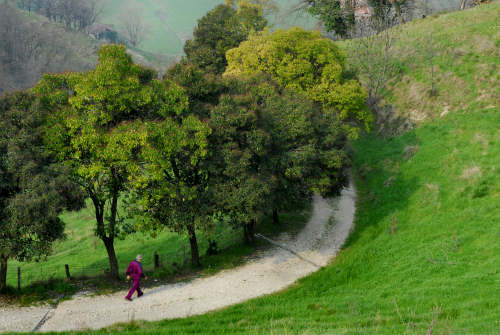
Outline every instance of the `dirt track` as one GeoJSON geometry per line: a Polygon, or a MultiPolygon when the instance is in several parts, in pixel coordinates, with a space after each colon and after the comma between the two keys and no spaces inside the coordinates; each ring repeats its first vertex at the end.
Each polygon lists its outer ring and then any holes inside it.
{"type": "MultiPolygon", "coordinates": [[[[124,301],[125,292],[119,292],[111,295],[94,297],[82,296],[63,302],[50,314],[40,331],[56,331],[86,329],[98,329],[119,322],[127,322],[133,320],[147,320],[151,321],[195,315],[236,304],[253,298],[279,291],[294,283],[298,279],[315,271],[319,268],[313,264],[324,266],[336,255],[348,236],[352,228],[355,209],[355,190],[351,184],[337,199],[326,200],[318,196],[314,197],[312,216],[302,231],[295,238],[283,233],[277,241],[298,253],[300,257],[282,249],[275,247],[260,253],[251,262],[236,268],[223,271],[211,277],[201,278],[188,282],[166,285],[146,290],[144,296],[131,302],[124,301]],[[334,220],[329,220],[333,214],[334,220]]],[[[0,332],[11,331],[30,331],[50,308],[35,308],[0,309],[0,332]]]]}

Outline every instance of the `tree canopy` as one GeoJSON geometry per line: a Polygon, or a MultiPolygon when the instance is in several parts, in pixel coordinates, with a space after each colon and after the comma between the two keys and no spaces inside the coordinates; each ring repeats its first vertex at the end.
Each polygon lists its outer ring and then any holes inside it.
{"type": "Polygon", "coordinates": [[[237,225],[243,224],[247,241],[252,242],[255,224],[267,213],[303,206],[315,191],[324,194],[335,193],[344,184],[343,172],[347,159],[344,151],[345,135],[337,119],[328,118],[319,106],[297,94],[292,89],[284,89],[267,74],[259,74],[244,78],[227,77],[224,84],[226,88],[217,105],[212,108],[210,123],[214,133],[210,138],[214,156],[212,160],[218,164],[214,186],[216,190],[214,195],[219,207],[231,215],[237,225]]]}
{"type": "Polygon", "coordinates": [[[227,55],[228,65],[225,75],[241,76],[249,75],[259,72],[267,73],[280,84],[284,87],[295,91],[304,97],[319,103],[326,109],[332,109],[338,114],[338,118],[347,125],[351,122],[349,129],[351,136],[356,136],[359,128],[352,123],[361,124],[368,129],[372,121],[372,115],[366,107],[366,93],[357,80],[351,77],[345,69],[345,57],[343,53],[332,41],[322,38],[320,32],[305,31],[300,28],[294,28],[286,31],[280,30],[273,33],[264,32],[253,34],[237,48],[228,51],[227,55]]]}
{"type": "Polygon", "coordinates": [[[252,31],[262,31],[267,24],[267,20],[263,17],[261,8],[248,2],[240,2],[238,10],[229,5],[220,5],[209,12],[202,18],[198,22],[198,24],[194,31],[194,39],[186,42],[184,49],[189,62],[206,71],[218,74],[223,73],[227,65],[226,56],[226,52],[230,49],[236,47],[247,38],[252,31]]]}
{"type": "Polygon", "coordinates": [[[318,18],[323,24],[327,32],[333,32],[341,38],[345,38],[349,37],[355,26],[356,22],[355,13],[355,9],[351,1],[337,0],[302,0],[310,14],[318,18]]]}
{"type": "Polygon", "coordinates": [[[59,214],[65,209],[74,210],[83,207],[83,196],[78,187],[70,181],[68,169],[57,163],[53,156],[45,148],[43,138],[43,125],[47,116],[42,110],[36,97],[28,93],[17,93],[7,95],[0,100],[0,154],[0,291],[6,288],[7,259],[16,259],[20,261],[24,261],[50,254],[52,243],[63,236],[64,224],[59,218],[59,214]]]}
{"type": "Polygon", "coordinates": [[[165,84],[155,78],[156,73],[133,63],[124,46],[109,45],[101,48],[99,52],[99,63],[96,69],[84,74],[45,75],[34,90],[42,96],[45,108],[53,112],[47,128],[47,144],[62,162],[71,169],[73,177],[91,199],[95,208],[96,220],[96,234],[105,244],[109,259],[112,277],[118,278],[118,265],[114,249],[114,239],[118,235],[123,218],[119,216],[119,198],[129,187],[131,176],[139,172],[140,166],[137,162],[141,149],[145,145],[147,138],[147,127],[144,121],[162,118],[180,113],[187,107],[187,99],[179,86],[165,84]]]}
{"type": "Polygon", "coordinates": [[[139,208],[138,215],[146,219],[138,222],[148,224],[141,229],[154,230],[164,227],[180,233],[187,232],[191,247],[192,263],[195,267],[200,265],[198,245],[196,235],[196,228],[200,228],[213,209],[213,204],[209,186],[209,171],[206,165],[207,151],[207,138],[212,131],[208,125],[192,115],[180,115],[176,118],[171,118],[149,124],[147,131],[147,139],[141,155],[144,164],[140,174],[134,178],[135,199],[139,208]]]}

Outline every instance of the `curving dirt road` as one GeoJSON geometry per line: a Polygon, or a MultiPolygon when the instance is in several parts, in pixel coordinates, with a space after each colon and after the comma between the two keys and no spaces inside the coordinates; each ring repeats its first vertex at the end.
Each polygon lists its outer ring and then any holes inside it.
{"type": "MultiPolygon", "coordinates": [[[[125,292],[119,292],[111,295],[94,297],[82,296],[61,303],[55,310],[50,312],[47,321],[41,326],[41,331],[56,331],[86,329],[98,329],[119,322],[127,322],[133,320],[147,320],[151,321],[195,315],[236,304],[253,298],[279,291],[294,283],[298,279],[315,271],[319,268],[313,264],[324,266],[336,255],[348,236],[353,226],[355,207],[355,190],[352,182],[350,186],[343,190],[340,197],[330,200],[326,200],[318,196],[314,196],[312,216],[302,231],[294,237],[284,233],[276,241],[296,252],[299,256],[277,247],[261,252],[251,262],[236,268],[223,271],[211,277],[201,278],[188,282],[165,285],[145,291],[144,296],[131,302],[124,301],[125,292]]],[[[50,308],[33,307],[32,308],[0,309],[0,332],[11,331],[30,331],[50,308]]]]}

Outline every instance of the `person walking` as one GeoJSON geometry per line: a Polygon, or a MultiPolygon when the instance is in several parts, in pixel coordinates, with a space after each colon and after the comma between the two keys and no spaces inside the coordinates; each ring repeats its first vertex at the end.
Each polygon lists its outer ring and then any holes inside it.
{"type": "Polygon", "coordinates": [[[127,279],[129,281],[131,277],[133,281],[133,285],[125,299],[132,302],[131,298],[136,290],[139,298],[144,294],[140,288],[140,282],[142,278],[147,279],[147,278],[143,272],[142,261],[142,256],[143,255],[139,254],[134,261],[130,262],[130,263],[126,271],[127,279]]]}

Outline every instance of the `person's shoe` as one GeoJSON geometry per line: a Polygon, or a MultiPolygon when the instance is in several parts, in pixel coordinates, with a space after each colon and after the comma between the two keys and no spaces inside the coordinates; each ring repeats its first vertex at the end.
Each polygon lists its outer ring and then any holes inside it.
{"type": "Polygon", "coordinates": [[[139,294],[138,292],[138,297],[140,297],[145,293],[141,292],[139,294]]]}
{"type": "Polygon", "coordinates": [[[125,297],[125,300],[132,301],[132,299],[127,297],[125,297]]]}

